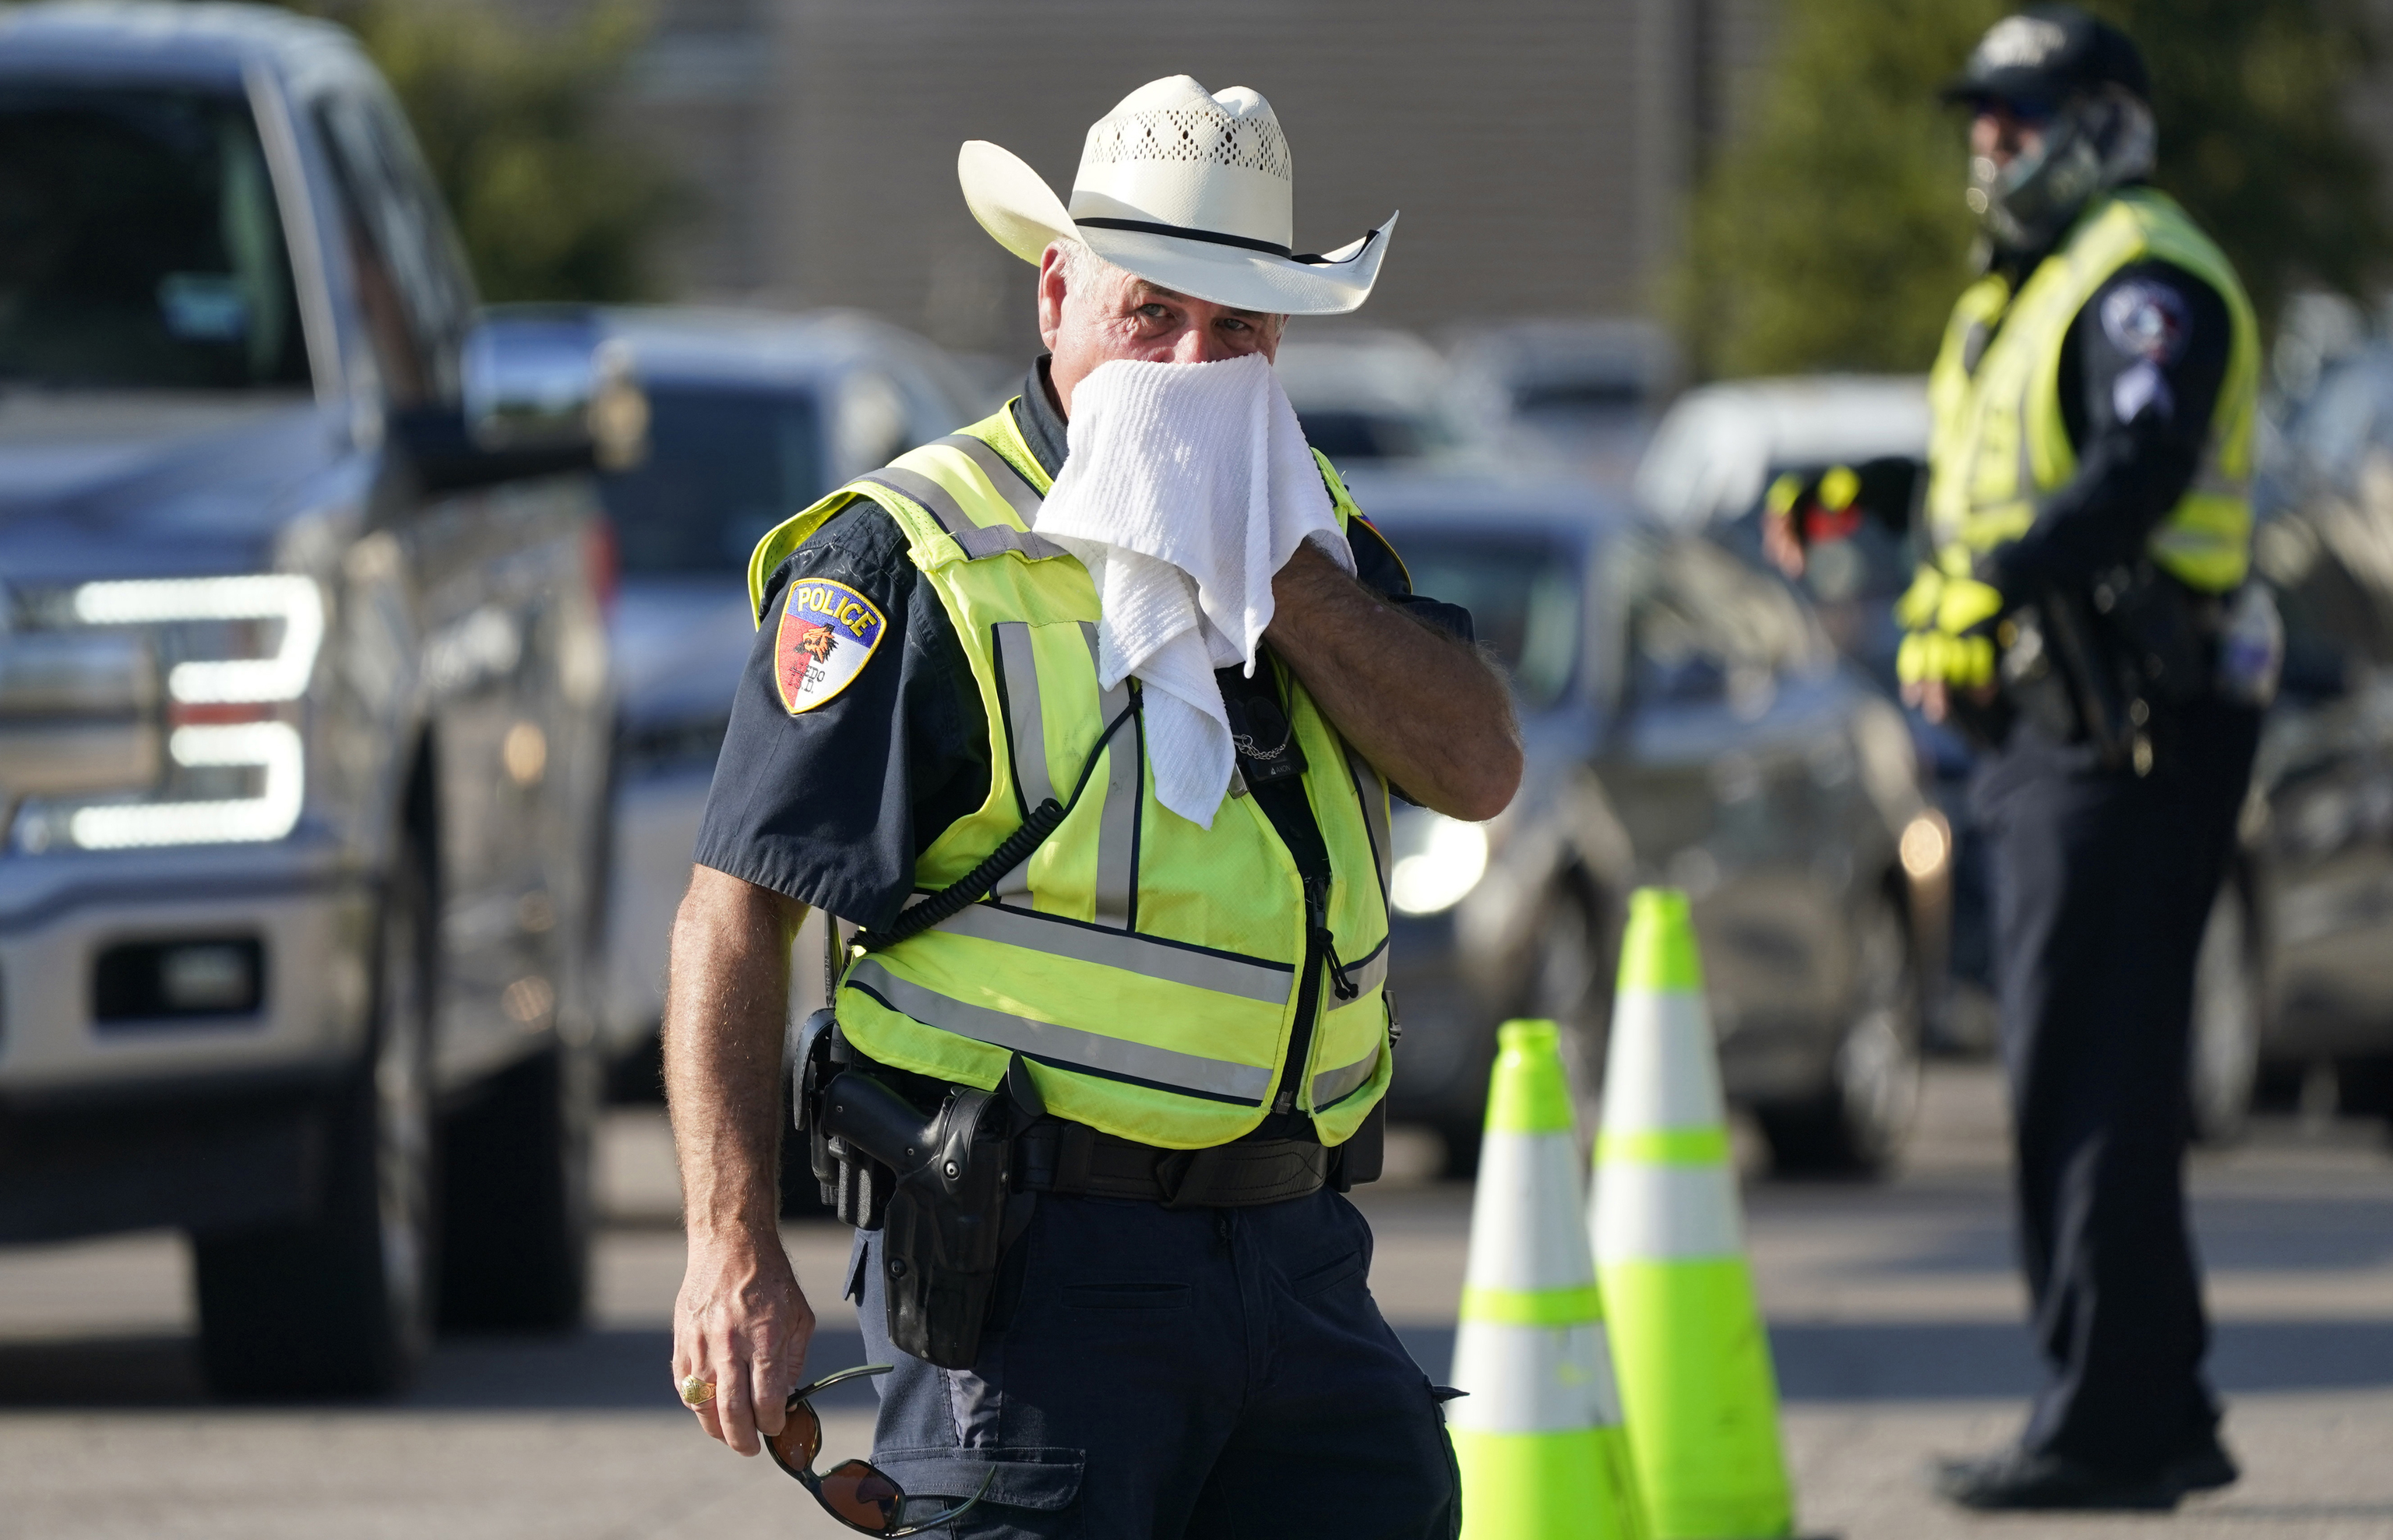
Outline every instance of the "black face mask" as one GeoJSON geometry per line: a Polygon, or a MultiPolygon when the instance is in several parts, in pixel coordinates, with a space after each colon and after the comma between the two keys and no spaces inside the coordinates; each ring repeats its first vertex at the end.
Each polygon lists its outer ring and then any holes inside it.
{"type": "Polygon", "coordinates": [[[1988,157],[1972,157],[1967,200],[1998,253],[2039,252],[2056,241],[2094,196],[2151,172],[2154,137],[2149,108],[2124,90],[2114,87],[2071,97],[2046,119],[2041,147],[2002,167],[1988,157]]]}

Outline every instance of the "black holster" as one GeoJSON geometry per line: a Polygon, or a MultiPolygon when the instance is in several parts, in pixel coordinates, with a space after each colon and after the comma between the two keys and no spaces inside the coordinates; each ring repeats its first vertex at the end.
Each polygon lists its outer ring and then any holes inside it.
{"type": "Polygon", "coordinates": [[[869,1063],[841,1037],[832,1009],[825,1008],[811,1013],[803,1025],[791,1068],[793,1124],[797,1131],[807,1136],[810,1171],[819,1187],[821,1200],[843,1222],[862,1230],[881,1230],[896,1178],[890,1167],[826,1127],[822,1115],[822,1095],[826,1088],[847,1069],[869,1063]]]}
{"type": "Polygon", "coordinates": [[[799,1118],[812,1136],[810,1153],[844,1220],[879,1232],[890,1338],[901,1350],[943,1368],[964,1369],[974,1363],[1006,1248],[1027,1223],[1034,1196],[1015,1190],[1013,1176],[1014,1137],[1039,1109],[1020,1105],[1027,1075],[1014,1075],[995,1092],[944,1086],[928,1114],[888,1082],[914,1078],[864,1064],[829,1024],[806,1036],[799,1066],[799,1118]]]}

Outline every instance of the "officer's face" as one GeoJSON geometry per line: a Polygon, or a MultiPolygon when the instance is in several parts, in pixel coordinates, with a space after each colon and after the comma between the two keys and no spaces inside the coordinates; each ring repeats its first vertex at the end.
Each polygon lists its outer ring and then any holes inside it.
{"type": "Polygon", "coordinates": [[[1039,292],[1041,337],[1053,355],[1049,374],[1061,406],[1068,417],[1073,386],[1099,365],[1113,360],[1189,363],[1220,361],[1255,353],[1273,359],[1286,318],[1256,311],[1238,309],[1180,294],[1112,268],[1096,268],[1075,289],[1058,251],[1051,248],[1042,263],[1039,292]]]}
{"type": "Polygon", "coordinates": [[[2021,156],[2031,156],[2042,148],[2049,113],[2037,106],[2023,106],[1991,98],[1980,101],[1970,124],[1970,155],[1992,160],[1997,167],[2006,167],[2021,156]]]}

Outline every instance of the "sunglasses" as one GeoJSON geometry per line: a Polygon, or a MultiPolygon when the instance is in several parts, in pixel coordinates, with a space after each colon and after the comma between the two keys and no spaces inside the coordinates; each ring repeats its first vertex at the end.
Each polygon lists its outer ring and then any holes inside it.
{"type": "Polygon", "coordinates": [[[993,1467],[974,1494],[960,1505],[910,1525],[899,1521],[908,1496],[897,1482],[866,1460],[851,1459],[818,1476],[812,1468],[822,1444],[822,1424],[809,1399],[831,1386],[852,1378],[890,1373],[894,1364],[863,1365],[836,1373],[791,1392],[783,1429],[764,1441],[774,1461],[781,1469],[803,1484],[830,1516],[857,1533],[896,1540],[947,1523],[975,1506],[996,1474],[993,1467]]]}

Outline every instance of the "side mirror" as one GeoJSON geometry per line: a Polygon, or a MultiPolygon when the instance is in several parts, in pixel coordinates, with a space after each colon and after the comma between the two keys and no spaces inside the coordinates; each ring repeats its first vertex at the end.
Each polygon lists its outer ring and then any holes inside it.
{"type": "Polygon", "coordinates": [[[412,411],[395,416],[391,426],[426,489],[456,490],[581,469],[617,470],[635,464],[645,453],[648,414],[646,398],[634,377],[630,349],[621,339],[608,337],[594,312],[569,307],[520,307],[487,312],[469,333],[463,352],[461,401],[458,408],[412,411]]]}
{"type": "Polygon", "coordinates": [[[631,349],[621,339],[606,337],[593,314],[583,310],[543,307],[489,314],[471,332],[463,353],[464,408],[468,434],[477,447],[491,452],[587,450],[601,469],[621,469],[636,463],[644,449],[647,420],[647,402],[633,377],[631,349]]]}

